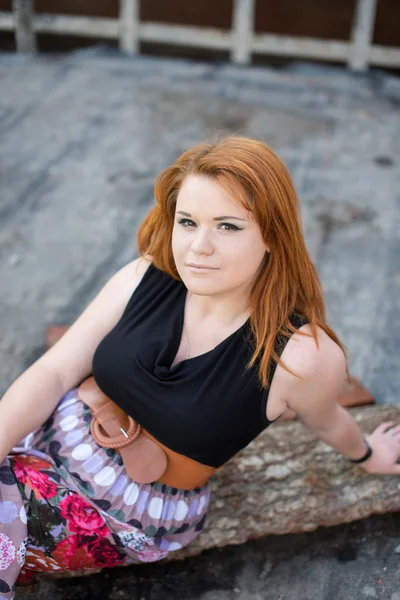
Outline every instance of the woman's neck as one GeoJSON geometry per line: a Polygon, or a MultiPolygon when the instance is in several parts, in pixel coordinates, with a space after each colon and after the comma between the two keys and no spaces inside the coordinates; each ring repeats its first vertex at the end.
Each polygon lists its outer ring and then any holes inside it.
{"type": "Polygon", "coordinates": [[[214,321],[220,323],[222,327],[229,327],[237,322],[249,317],[250,313],[249,308],[250,300],[249,295],[242,290],[232,291],[223,294],[207,295],[201,295],[195,294],[188,290],[186,298],[186,311],[190,313],[191,317],[198,321],[214,321]]]}

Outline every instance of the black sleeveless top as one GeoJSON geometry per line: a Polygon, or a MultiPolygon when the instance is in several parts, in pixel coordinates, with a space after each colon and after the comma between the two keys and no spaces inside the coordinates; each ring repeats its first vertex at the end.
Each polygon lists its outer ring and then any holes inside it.
{"type": "MultiPolygon", "coordinates": [[[[98,345],[93,358],[93,375],[101,390],[164,445],[205,465],[219,467],[247,445],[271,423],[266,416],[267,390],[260,389],[256,367],[245,370],[252,353],[249,321],[210,351],[198,356],[185,360],[170,368],[180,345],[183,325],[184,308],[187,290],[185,285],[151,264],[130,299],[119,322],[98,345]]],[[[279,340],[278,355],[282,353],[288,338],[279,340]]],[[[296,317],[290,320],[297,329],[305,322],[296,317]]]]}

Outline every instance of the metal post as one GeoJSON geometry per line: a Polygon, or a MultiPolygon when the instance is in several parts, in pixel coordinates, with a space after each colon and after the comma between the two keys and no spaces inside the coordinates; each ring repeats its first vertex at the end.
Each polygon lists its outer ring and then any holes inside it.
{"type": "Polygon", "coordinates": [[[372,44],[374,29],[377,4],[377,0],[357,0],[353,21],[351,38],[352,44],[349,51],[348,67],[353,70],[364,70],[368,68],[370,51],[372,44]]]}
{"type": "Polygon", "coordinates": [[[35,53],[37,49],[36,42],[36,36],[33,27],[33,12],[34,12],[32,0],[13,0],[12,6],[13,6],[14,21],[16,45],[17,52],[22,53],[35,53]]]}
{"type": "Polygon", "coordinates": [[[232,34],[231,61],[240,64],[246,64],[250,62],[252,49],[252,43],[254,31],[255,5],[255,0],[234,0],[233,11],[232,34]]]}
{"type": "Polygon", "coordinates": [[[120,30],[119,43],[121,51],[131,55],[137,53],[139,50],[139,22],[140,18],[139,13],[139,0],[120,0],[120,30]]]}

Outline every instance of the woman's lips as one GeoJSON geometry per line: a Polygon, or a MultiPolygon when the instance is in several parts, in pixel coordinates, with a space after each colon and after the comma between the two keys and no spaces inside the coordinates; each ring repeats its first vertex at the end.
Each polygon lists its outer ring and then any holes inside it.
{"type": "Polygon", "coordinates": [[[216,268],[204,265],[197,265],[193,263],[190,263],[186,265],[192,271],[201,273],[202,272],[207,272],[219,270],[216,268]]]}

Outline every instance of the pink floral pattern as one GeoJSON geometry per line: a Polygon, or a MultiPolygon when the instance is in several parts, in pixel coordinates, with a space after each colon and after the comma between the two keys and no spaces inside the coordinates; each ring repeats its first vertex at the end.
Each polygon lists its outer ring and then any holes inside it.
{"type": "Polygon", "coordinates": [[[138,552],[138,557],[141,562],[153,562],[161,560],[161,559],[166,557],[168,553],[167,551],[162,551],[155,549],[153,550],[146,550],[142,552],[138,552]]]}
{"type": "Polygon", "coordinates": [[[88,553],[94,558],[96,567],[112,567],[123,564],[125,557],[120,555],[115,545],[111,544],[109,540],[105,538],[96,539],[87,545],[88,553]]]}
{"type": "Polygon", "coordinates": [[[188,491],[171,488],[160,483],[142,484],[130,481],[118,454],[103,450],[96,445],[90,433],[91,412],[80,400],[74,390],[66,395],[45,425],[33,435],[30,448],[23,451],[16,449],[0,465],[0,596],[14,593],[16,584],[32,582],[36,572],[71,572],[162,560],[174,545],[184,546],[200,532],[204,525],[209,496],[209,487],[188,491]]]}
{"type": "Polygon", "coordinates": [[[16,555],[16,550],[14,545],[11,539],[6,535],[0,532],[0,571],[6,570],[10,566],[14,560],[16,555]]]}
{"type": "Polygon", "coordinates": [[[51,468],[51,465],[42,460],[35,457],[29,457],[22,455],[15,461],[14,468],[14,474],[21,483],[29,485],[34,491],[37,499],[49,499],[53,497],[57,494],[57,487],[54,482],[50,481],[49,476],[41,472],[39,468],[45,469],[47,468],[51,468]]]}
{"type": "Polygon", "coordinates": [[[80,534],[91,534],[95,533],[97,537],[102,537],[107,534],[108,531],[103,519],[99,513],[88,503],[81,497],[75,493],[71,493],[64,498],[60,504],[61,514],[68,522],[69,529],[73,532],[80,534]]]}

